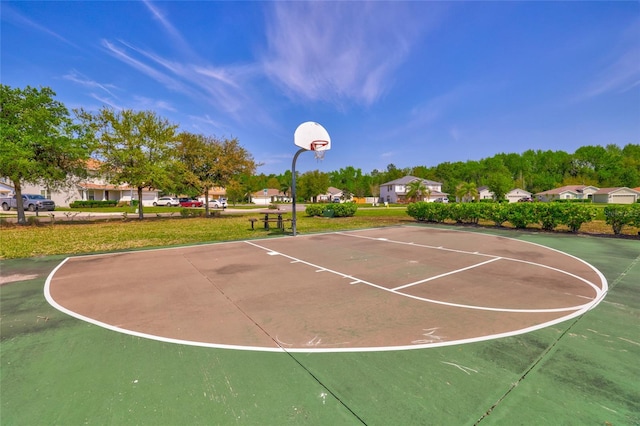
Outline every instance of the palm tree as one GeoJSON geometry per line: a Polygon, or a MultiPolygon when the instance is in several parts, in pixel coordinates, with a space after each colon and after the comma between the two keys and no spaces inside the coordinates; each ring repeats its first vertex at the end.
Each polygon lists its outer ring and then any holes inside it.
{"type": "Polygon", "coordinates": [[[279,190],[287,197],[288,197],[290,189],[290,183],[288,182],[281,182],[280,185],[279,190]]]}
{"type": "Polygon", "coordinates": [[[456,188],[456,197],[460,199],[462,202],[476,200],[478,199],[479,195],[477,188],[475,183],[471,182],[461,182],[456,188]]]}
{"type": "Polygon", "coordinates": [[[424,197],[428,197],[430,195],[430,191],[424,184],[422,180],[417,179],[409,183],[407,186],[408,189],[406,193],[406,196],[409,201],[423,201],[424,197]]]}

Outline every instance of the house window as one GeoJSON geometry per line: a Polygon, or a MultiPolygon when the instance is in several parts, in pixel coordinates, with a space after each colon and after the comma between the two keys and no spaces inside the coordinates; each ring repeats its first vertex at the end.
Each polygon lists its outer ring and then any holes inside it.
{"type": "Polygon", "coordinates": [[[95,195],[94,190],[91,189],[87,191],[87,199],[90,200],[95,200],[95,195]]]}
{"type": "Polygon", "coordinates": [[[51,193],[49,189],[44,189],[46,190],[41,190],[40,193],[43,196],[48,199],[50,199],[51,193]]]}

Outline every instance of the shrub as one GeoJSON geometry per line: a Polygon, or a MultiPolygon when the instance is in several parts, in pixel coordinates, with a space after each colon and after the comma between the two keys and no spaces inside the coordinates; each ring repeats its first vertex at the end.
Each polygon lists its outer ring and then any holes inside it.
{"type": "Polygon", "coordinates": [[[407,207],[407,214],[415,219],[419,221],[438,222],[442,222],[450,216],[449,213],[448,204],[423,202],[410,203],[407,207]]]}
{"type": "Polygon", "coordinates": [[[605,206],[604,210],[605,220],[607,224],[612,226],[612,229],[615,235],[619,235],[621,232],[624,226],[640,226],[640,206],[632,205],[627,206],[615,205],[605,206]]]}
{"type": "Polygon", "coordinates": [[[640,228],[640,204],[634,204],[630,206],[631,212],[631,219],[630,223],[632,226],[640,228]]]}
{"type": "Polygon", "coordinates": [[[448,214],[448,218],[455,221],[457,223],[462,223],[463,221],[464,213],[462,208],[462,204],[451,204],[451,205],[447,207],[448,214]]]}
{"type": "Polygon", "coordinates": [[[310,204],[306,207],[305,211],[308,216],[322,216],[325,206],[316,204],[310,204]]]}
{"type": "Polygon", "coordinates": [[[522,229],[527,227],[528,225],[537,222],[536,217],[532,203],[515,203],[507,206],[507,216],[508,220],[515,228],[522,229]]]}
{"type": "Polygon", "coordinates": [[[464,223],[477,224],[482,215],[482,210],[484,206],[481,206],[477,203],[460,203],[458,208],[460,209],[461,214],[461,218],[464,223]]]}
{"type": "Polygon", "coordinates": [[[493,221],[496,226],[503,226],[503,223],[508,220],[509,205],[501,203],[490,203],[482,206],[482,218],[493,221]]]}
{"type": "Polygon", "coordinates": [[[572,232],[577,232],[582,225],[583,224],[591,221],[596,217],[596,212],[594,208],[588,205],[569,203],[563,207],[563,216],[560,223],[567,225],[572,232]]]}
{"type": "Polygon", "coordinates": [[[87,208],[108,207],[115,207],[119,203],[114,200],[78,200],[71,203],[70,206],[72,208],[87,208]]]}
{"type": "Polygon", "coordinates": [[[329,206],[325,206],[324,210],[329,210],[329,209],[334,211],[334,217],[350,217],[354,216],[357,210],[357,204],[350,202],[348,203],[335,203],[329,206]]]}
{"type": "Polygon", "coordinates": [[[551,231],[561,223],[563,218],[565,215],[566,205],[555,203],[536,203],[532,205],[536,219],[544,230],[551,231]]]}

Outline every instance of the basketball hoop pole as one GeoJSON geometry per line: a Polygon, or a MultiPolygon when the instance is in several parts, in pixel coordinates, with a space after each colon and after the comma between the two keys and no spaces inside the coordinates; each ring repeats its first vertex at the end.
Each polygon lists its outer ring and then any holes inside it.
{"type": "Polygon", "coordinates": [[[308,150],[304,148],[300,148],[296,153],[293,158],[292,165],[292,187],[291,191],[292,195],[292,230],[293,236],[296,236],[297,231],[296,228],[296,174],[295,167],[296,161],[299,155],[304,152],[308,150]]]}
{"type": "Polygon", "coordinates": [[[291,187],[292,199],[292,232],[295,237],[297,233],[296,214],[296,174],[295,167],[297,158],[302,152],[310,150],[314,152],[316,159],[321,160],[325,157],[323,152],[331,148],[331,140],[328,132],[318,123],[309,121],[299,125],[294,132],[294,144],[300,148],[296,153],[292,162],[292,183],[291,187]]]}

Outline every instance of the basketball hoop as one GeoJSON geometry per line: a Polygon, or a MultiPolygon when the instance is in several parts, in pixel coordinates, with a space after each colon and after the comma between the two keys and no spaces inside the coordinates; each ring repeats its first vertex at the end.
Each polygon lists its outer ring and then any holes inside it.
{"type": "Polygon", "coordinates": [[[313,151],[316,160],[321,161],[323,160],[329,144],[329,141],[323,140],[315,140],[310,143],[310,150],[313,151]]]}
{"type": "Polygon", "coordinates": [[[292,166],[291,170],[292,174],[291,178],[292,182],[291,186],[292,204],[292,217],[291,224],[293,236],[296,236],[296,172],[295,167],[298,156],[302,153],[308,151],[313,151],[315,157],[317,161],[322,161],[327,150],[331,149],[331,139],[325,128],[317,122],[308,121],[301,124],[297,127],[294,133],[294,144],[300,148],[293,157],[292,166]]]}

